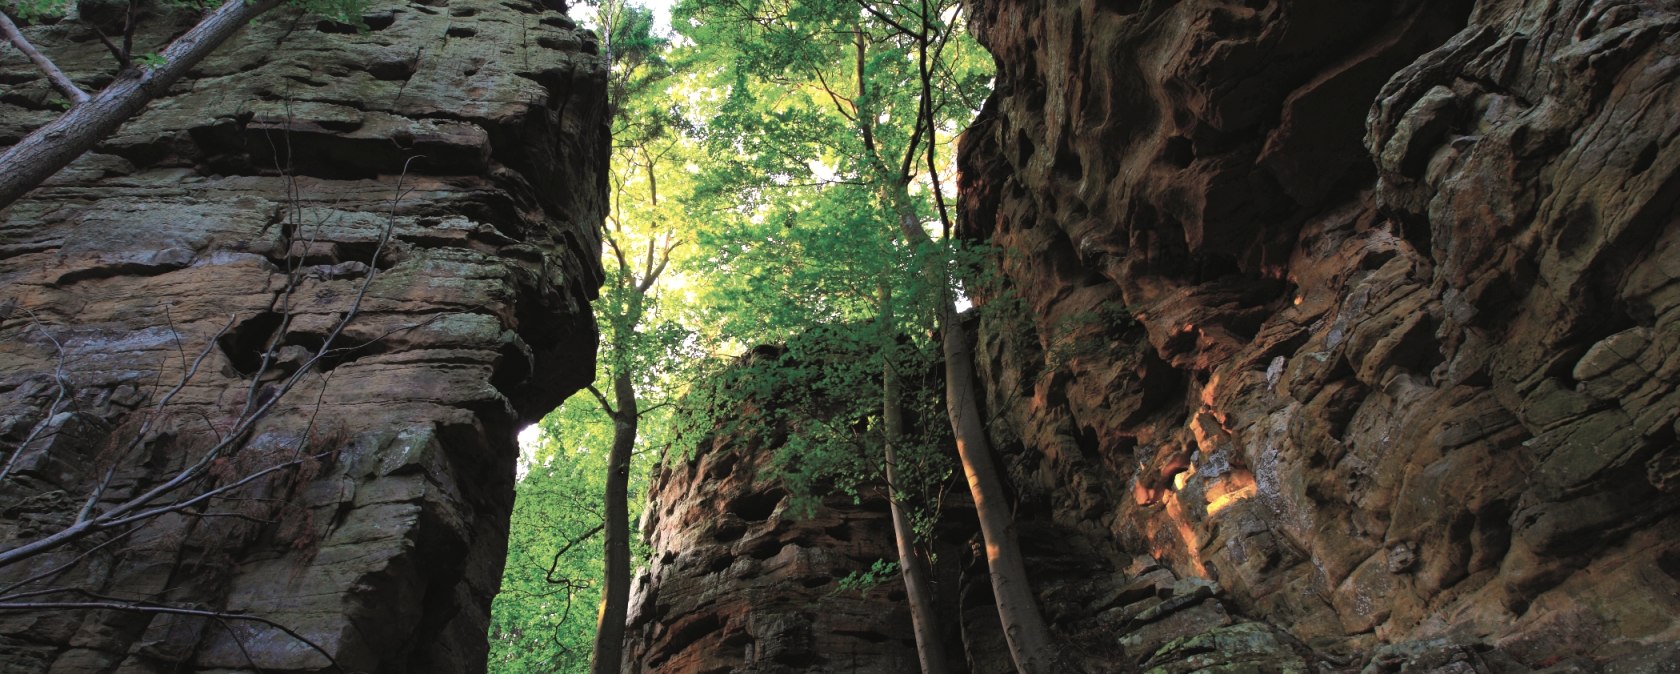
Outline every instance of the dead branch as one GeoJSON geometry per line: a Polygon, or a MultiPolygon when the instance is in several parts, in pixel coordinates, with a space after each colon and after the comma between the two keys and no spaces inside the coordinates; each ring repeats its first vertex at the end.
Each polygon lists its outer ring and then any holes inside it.
{"type": "MultiPolygon", "coordinates": [[[[201,455],[198,460],[166,481],[127,501],[94,516],[93,511],[115,471],[114,465],[84,505],[75,522],[60,531],[20,546],[0,552],[0,568],[104,530],[152,518],[196,505],[274,472],[300,464],[304,457],[264,469],[235,483],[216,488],[194,497],[151,508],[152,503],[201,477],[215,459],[228,453],[324,358],[332,352],[334,342],[356,317],[372,282],[378,275],[377,261],[392,237],[398,205],[405,195],[404,184],[407,172],[418,155],[408,158],[398,178],[387,224],[371,257],[369,270],[351,304],[310,359],[284,380],[276,390],[259,402],[249,398],[233,428],[219,441],[201,455]]],[[[209,342],[175,387],[158,402],[124,452],[131,451],[145,441],[153,421],[161,416],[160,412],[198,371],[206,357],[220,338],[234,323],[230,320],[209,342]]],[[[260,380],[264,372],[260,371],[253,377],[260,380]]],[[[279,346],[277,342],[269,347],[271,351],[279,346]]]]}
{"type": "Polygon", "coordinates": [[[12,471],[17,460],[30,445],[51,425],[54,418],[62,412],[58,407],[70,397],[69,387],[63,373],[65,355],[62,343],[48,332],[32,311],[25,309],[31,318],[31,324],[54,345],[56,353],[53,378],[57,386],[57,392],[44,417],[32,429],[29,435],[19,444],[0,471],[0,481],[4,480],[12,471]]]}
{"type": "Polygon", "coordinates": [[[51,84],[68,98],[73,106],[85,103],[90,99],[89,95],[81,89],[54,63],[30,43],[10,17],[4,11],[0,11],[0,29],[14,46],[34,63],[45,75],[51,84]]]}
{"type": "MultiPolygon", "coordinates": [[[[278,622],[258,616],[175,606],[134,600],[103,600],[97,601],[45,602],[22,602],[0,601],[0,611],[33,611],[46,610],[55,611],[84,609],[195,616],[216,620],[232,620],[254,622],[276,629],[306,646],[323,657],[333,669],[343,674],[347,673],[331,654],[318,644],[290,628],[278,622]]],[[[66,589],[60,591],[88,595],[93,594],[83,591],[66,589]]]]}

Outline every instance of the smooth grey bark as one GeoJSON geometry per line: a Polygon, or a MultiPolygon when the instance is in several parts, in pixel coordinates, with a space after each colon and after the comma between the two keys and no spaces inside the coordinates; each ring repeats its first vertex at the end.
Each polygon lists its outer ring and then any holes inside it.
{"type": "Polygon", "coordinates": [[[935,612],[929,574],[915,548],[915,532],[906,508],[901,501],[899,486],[902,473],[898,468],[897,450],[904,432],[902,378],[892,354],[897,347],[891,303],[891,286],[883,280],[880,290],[880,322],[883,353],[888,354],[883,364],[883,422],[884,448],[891,517],[893,525],[901,575],[906,591],[922,674],[945,674],[950,671],[935,612]]]}
{"type": "MultiPolygon", "coordinates": [[[[1002,479],[997,469],[979,405],[972,350],[959,314],[949,297],[942,297],[937,310],[944,359],[947,409],[960,459],[981,528],[992,589],[1004,635],[1018,672],[1022,674],[1065,674],[1080,670],[1060,656],[1039,611],[1036,598],[1030,586],[1002,479]]],[[[913,211],[901,207],[899,224],[906,239],[919,247],[932,245],[931,237],[922,228],[913,211]]],[[[944,274],[929,272],[929,282],[947,284],[944,274]]]]}
{"type": "Polygon", "coordinates": [[[631,575],[629,542],[628,491],[630,462],[638,432],[639,410],[631,375],[620,366],[614,377],[614,393],[618,408],[612,415],[614,423],[614,437],[608,457],[608,471],[604,501],[605,575],[602,602],[591,660],[591,671],[595,674],[618,674],[621,668],[631,575]]]}

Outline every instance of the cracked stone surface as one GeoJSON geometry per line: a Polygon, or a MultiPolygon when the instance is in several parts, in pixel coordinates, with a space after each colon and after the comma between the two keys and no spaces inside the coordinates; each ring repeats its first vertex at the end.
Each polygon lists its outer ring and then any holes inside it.
{"type": "Polygon", "coordinates": [[[1100,552],[1150,556],[1181,577],[1216,579],[1233,610],[1277,625],[1336,665],[1386,671],[1527,671],[1569,663],[1596,672],[1661,660],[1680,636],[1680,496],[1674,481],[1680,408],[1680,223],[1679,4],[1662,0],[1034,2],[972,1],[976,34],[1000,59],[998,91],[963,143],[965,234],[1008,250],[1000,261],[1015,293],[981,314],[981,368],[1023,518],[1079,532],[1100,552]]]}
{"type": "MultiPolygon", "coordinates": [[[[194,511],[157,518],[119,541],[102,535],[0,570],[7,585],[88,553],[52,586],[262,617],[285,626],[324,649],[348,672],[482,672],[489,607],[503,563],[517,449],[514,435],[593,377],[596,331],[588,305],[601,281],[598,258],[607,153],[604,70],[593,36],[541,2],[424,1],[373,3],[363,32],[282,7],[247,28],[111,138],[0,216],[0,446],[14,466],[0,488],[0,546],[8,548],[64,526],[107,468],[115,470],[99,507],[109,507],[172,476],[309,360],[352,308],[357,312],[318,361],[206,480],[168,498],[190,495],[297,454],[323,455],[305,475],[261,481],[194,511]],[[201,354],[203,361],[159,413],[152,411],[201,354]]],[[[265,623],[98,610],[11,612],[0,615],[0,659],[6,672],[328,671],[325,657],[265,623]]],[[[0,146],[55,115],[54,93],[14,50],[0,51],[0,146]]],[[[86,89],[108,81],[114,68],[85,23],[72,19],[25,30],[86,89]]],[[[146,52],[194,19],[189,13],[149,5],[136,50],[146,52]]]]}

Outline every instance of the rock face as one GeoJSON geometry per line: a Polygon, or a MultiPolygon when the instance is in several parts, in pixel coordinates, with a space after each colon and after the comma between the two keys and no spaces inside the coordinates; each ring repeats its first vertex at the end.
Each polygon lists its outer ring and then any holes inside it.
{"type": "MultiPolygon", "coordinates": [[[[1628,671],[1672,657],[1680,630],[1680,491],[1676,490],[1680,404],[1680,114],[1680,4],[1658,0],[1030,2],[973,1],[974,30],[999,59],[998,91],[966,138],[962,155],[966,235],[1002,246],[1007,288],[991,294],[979,336],[986,390],[1027,529],[1046,523],[1080,535],[1122,575],[1143,554],[1184,578],[1215,579],[1233,610],[1280,626],[1334,664],[1373,664],[1378,669],[1521,671],[1563,663],[1628,671]]],[[[1132,662],[1155,662],[1166,651],[1120,639],[1132,662]]]]}
{"type": "MultiPolygon", "coordinates": [[[[839,581],[880,561],[897,558],[887,500],[880,494],[865,494],[857,504],[845,496],[830,497],[809,513],[800,512],[781,483],[766,474],[775,448],[799,427],[724,430],[702,442],[692,456],[671,456],[653,480],[649,506],[641,524],[652,558],[633,584],[624,670],[627,674],[725,672],[764,674],[916,671],[917,662],[908,609],[895,573],[867,592],[842,588],[839,581]]],[[[768,348],[760,357],[775,358],[768,348]]]]}
{"type": "MultiPolygon", "coordinates": [[[[117,608],[0,611],[0,662],[6,672],[298,671],[465,672],[484,668],[488,612],[504,558],[518,431],[592,378],[596,333],[588,305],[600,282],[598,228],[604,210],[605,72],[592,35],[535,1],[425,0],[373,3],[362,31],[283,7],[246,29],[119,133],[0,216],[0,550],[43,538],[68,526],[86,501],[94,518],[186,472],[194,477],[146,504],[184,508],[98,533],[0,566],[0,603],[71,601],[117,608]],[[134,610],[138,603],[238,614],[236,619],[134,610]]],[[[57,114],[51,89],[15,51],[0,52],[0,146],[57,114]]],[[[86,24],[70,20],[25,31],[84,86],[101,85],[115,69],[86,24]]],[[[148,5],[136,53],[150,51],[195,18],[148,5]]]]}
{"type": "MultiPolygon", "coordinates": [[[[1667,0],[1182,0],[971,0],[974,30],[1000,62],[996,93],[962,144],[964,235],[999,246],[1004,286],[977,293],[978,351],[991,424],[1014,491],[1023,547],[1048,621],[1092,671],[1667,672],[1680,657],[1680,251],[1680,4],[1667,0]]],[[[827,671],[834,663],[749,664],[755,616],[784,614],[812,560],[888,543],[830,540],[818,531],[847,511],[826,510],[806,525],[769,506],[749,520],[729,513],[776,488],[753,480],[754,450],[722,443],[664,475],[655,490],[654,572],[641,590],[638,672],[827,671]]],[[[959,553],[940,592],[969,672],[1010,672],[980,566],[959,553]]],[[[867,654],[831,646],[848,666],[907,647],[891,639],[867,654]]],[[[973,531],[960,507],[946,509],[952,529],[973,531]]],[[[902,609],[884,597],[878,616],[902,609]]]]}

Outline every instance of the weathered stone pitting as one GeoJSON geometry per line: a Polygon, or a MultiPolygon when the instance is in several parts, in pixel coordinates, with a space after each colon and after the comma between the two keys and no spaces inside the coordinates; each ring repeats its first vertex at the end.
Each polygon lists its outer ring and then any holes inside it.
{"type": "Polygon", "coordinates": [[[1608,663],[1649,658],[1649,645],[1679,638],[1676,574],[1661,570],[1672,550],[1676,432],[1674,247],[1680,156],[1673,143],[1680,92],[1672,72],[1680,9],[1667,2],[1488,2],[972,3],[977,34],[1000,58],[999,92],[967,137],[963,156],[966,232],[1012,251],[1001,264],[1029,312],[985,314],[979,336],[989,400],[1014,453],[1013,476],[1031,511],[1118,549],[1153,555],[1182,575],[1216,577],[1242,613],[1285,627],[1326,654],[1366,658],[1382,643],[1443,643],[1432,652],[1475,653],[1478,672],[1543,667],[1578,656],[1608,663]],[[1070,350],[1065,319],[1108,304],[1136,321],[1070,350]]]}
{"type": "MultiPolygon", "coordinates": [[[[124,457],[104,501],[107,507],[174,474],[237,418],[258,372],[257,401],[311,358],[362,294],[357,315],[333,341],[334,348],[254,431],[230,465],[301,448],[325,455],[316,479],[242,494],[285,504],[265,509],[218,501],[206,517],[171,515],[100,551],[55,583],[108,595],[260,616],[293,628],[353,671],[475,671],[485,667],[488,612],[504,556],[518,430],[592,378],[595,331],[588,304],[600,282],[598,237],[607,152],[603,61],[591,52],[594,38],[542,4],[455,1],[375,4],[363,35],[283,8],[246,30],[117,134],[0,216],[0,439],[8,450],[27,437],[54,404],[57,365],[72,399],[21,454],[15,474],[0,486],[0,539],[7,548],[67,524],[115,444],[129,441],[143,416],[201,351],[208,354],[135,455],[124,457]],[[275,521],[263,527],[235,515],[275,521]]],[[[320,671],[327,662],[311,649],[261,623],[104,611],[45,611],[0,614],[0,657],[29,671],[149,671],[158,668],[320,671]]],[[[25,62],[7,51],[0,70],[12,75],[0,107],[0,143],[15,139],[52,115],[51,92],[25,62]]],[[[96,83],[111,70],[109,55],[79,39],[87,26],[69,21],[29,29],[31,37],[80,82],[96,83]]],[[[93,540],[0,571],[9,583],[67,560],[93,540]]],[[[192,17],[165,13],[143,25],[140,52],[192,17]]]]}

